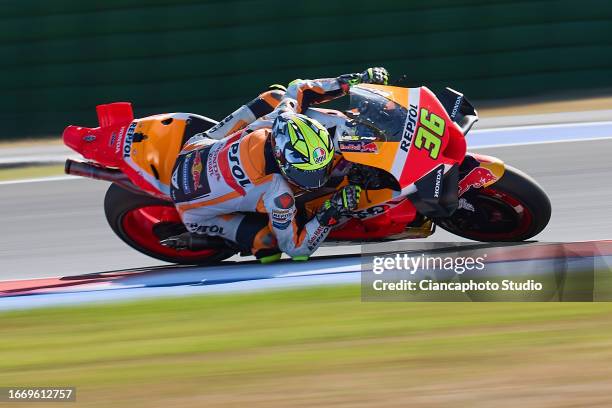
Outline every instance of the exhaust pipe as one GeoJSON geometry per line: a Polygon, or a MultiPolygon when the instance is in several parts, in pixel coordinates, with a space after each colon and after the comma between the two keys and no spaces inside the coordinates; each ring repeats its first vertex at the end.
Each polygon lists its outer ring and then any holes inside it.
{"type": "Polygon", "coordinates": [[[125,189],[138,194],[144,195],[148,195],[147,193],[131,182],[127,176],[117,169],[111,169],[103,167],[87,162],[83,162],[70,159],[67,159],[65,163],[65,173],[71,175],[84,177],[99,180],[109,181],[118,185],[125,189]]]}

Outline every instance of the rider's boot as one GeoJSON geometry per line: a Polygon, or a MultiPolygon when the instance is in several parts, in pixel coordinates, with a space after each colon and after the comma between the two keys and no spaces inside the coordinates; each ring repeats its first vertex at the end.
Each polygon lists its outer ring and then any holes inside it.
{"type": "Polygon", "coordinates": [[[279,249],[275,237],[267,225],[258,231],[253,240],[252,247],[252,254],[263,264],[271,263],[280,260],[282,253],[279,249]]]}

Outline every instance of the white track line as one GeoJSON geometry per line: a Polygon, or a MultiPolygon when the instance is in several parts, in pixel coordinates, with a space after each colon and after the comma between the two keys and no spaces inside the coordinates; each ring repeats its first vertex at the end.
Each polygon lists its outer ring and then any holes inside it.
{"type": "Polygon", "coordinates": [[[545,144],[567,143],[570,142],[587,142],[594,141],[611,140],[612,136],[608,136],[604,137],[586,138],[581,138],[561,140],[536,141],[530,142],[504,143],[500,144],[482,145],[470,146],[468,143],[468,150],[495,148],[505,147],[534,145],[545,144]]]}
{"type": "Polygon", "coordinates": [[[79,177],[69,175],[64,176],[48,177],[24,179],[16,180],[0,181],[0,185],[6,185],[21,184],[28,183],[49,182],[53,181],[76,180],[81,178],[79,177]]]}
{"type": "Polygon", "coordinates": [[[483,146],[491,146],[532,144],[538,142],[558,142],[572,140],[591,140],[612,137],[612,122],[596,122],[576,124],[564,124],[542,125],[509,127],[480,130],[475,130],[467,135],[468,148],[475,148],[483,146]]]}
{"type": "Polygon", "coordinates": [[[567,128],[571,128],[578,127],[583,128],[595,126],[597,127],[602,126],[612,126],[612,121],[596,121],[592,122],[563,123],[555,124],[543,124],[525,125],[507,126],[491,128],[481,129],[475,129],[473,133],[494,133],[500,131],[512,131],[533,130],[548,129],[567,128]]]}

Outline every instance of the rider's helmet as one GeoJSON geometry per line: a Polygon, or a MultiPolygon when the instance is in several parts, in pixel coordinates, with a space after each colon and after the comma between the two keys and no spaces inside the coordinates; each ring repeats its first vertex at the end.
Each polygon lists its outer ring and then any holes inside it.
{"type": "Polygon", "coordinates": [[[333,163],[334,149],[333,142],[327,130],[318,122],[304,115],[286,112],[278,115],[273,124],[272,131],[272,145],[275,157],[282,173],[292,184],[307,190],[319,188],[327,182],[333,163]]]}

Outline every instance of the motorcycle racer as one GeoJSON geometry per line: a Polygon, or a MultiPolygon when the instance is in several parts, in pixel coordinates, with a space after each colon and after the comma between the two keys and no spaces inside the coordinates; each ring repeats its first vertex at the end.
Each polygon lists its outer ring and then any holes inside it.
{"type": "MultiPolygon", "coordinates": [[[[388,76],[384,68],[371,68],[360,74],[347,74],[334,79],[298,80],[292,82],[274,110],[258,118],[263,111],[261,101],[275,103],[265,97],[275,99],[274,94],[269,93],[242,107],[205,133],[194,136],[183,147],[176,162],[172,176],[171,195],[183,222],[190,233],[221,237],[237,244],[241,250],[252,253],[264,263],[279,259],[282,251],[296,260],[305,260],[315,251],[344,212],[356,209],[361,189],[357,186],[347,186],[326,200],[314,217],[301,226],[297,223],[294,190],[312,190],[324,186],[336,159],[333,140],[326,128],[315,120],[300,114],[313,104],[320,103],[345,95],[351,86],[360,83],[387,83],[388,76]],[[255,213],[264,214],[268,217],[257,217],[255,213]]],[[[162,242],[176,248],[184,247],[188,242],[179,236],[162,242]]]]}
{"type": "MultiPolygon", "coordinates": [[[[136,118],[130,102],[113,102],[96,106],[98,127],[68,125],[63,132],[64,143],[84,157],[87,161],[66,160],[65,173],[112,182],[104,198],[104,211],[110,227],[121,240],[142,253],[167,262],[189,264],[206,264],[220,261],[240,252],[242,256],[253,254],[261,258],[281,252],[272,227],[275,222],[297,239],[288,243],[299,249],[304,226],[311,221],[323,228],[333,227],[325,242],[331,239],[356,243],[428,237],[437,225],[457,235],[478,241],[518,241],[531,238],[547,225],[551,211],[550,201],[543,190],[531,179],[496,158],[467,152],[466,135],[478,119],[477,111],[462,94],[449,88],[436,93],[424,86],[414,88],[379,85],[361,85],[350,88],[350,108],[343,111],[304,106],[298,114],[296,98],[285,112],[277,112],[278,132],[268,128],[240,131],[260,120],[236,124],[237,132],[219,140],[201,137],[218,122],[204,116],[185,112],[161,113],[136,118]],[[191,208],[179,213],[176,207],[208,201],[201,207],[230,203],[235,205],[213,213],[197,213],[189,234],[183,222],[191,208]],[[265,184],[277,178],[290,187],[292,195],[274,197],[277,189],[265,188],[270,195],[265,201],[263,187],[257,192],[252,184],[265,184]],[[359,189],[342,190],[347,185],[361,186],[365,191],[355,210],[345,212],[345,208],[353,208],[359,189]],[[327,174],[331,150],[328,136],[336,143],[331,174],[327,174]],[[215,183],[227,186],[232,196],[221,197],[215,183]],[[240,200],[250,194],[251,207],[241,211],[240,200]],[[271,218],[273,207],[265,207],[271,201],[279,206],[276,219],[271,218]],[[187,164],[179,169],[177,159],[182,150],[187,164]],[[298,185],[306,181],[314,191],[302,190],[298,185]],[[237,229],[232,232],[224,222],[233,221],[237,229]],[[216,218],[220,223],[205,225],[209,218],[216,218]],[[315,188],[327,177],[328,181],[320,188],[315,188]],[[491,211],[504,217],[490,217],[491,211]],[[261,133],[269,136],[256,138],[261,133]]],[[[265,118],[283,98],[286,92],[271,90],[276,95],[265,118]]],[[[320,238],[309,241],[311,251],[319,245],[320,238]]]]}

